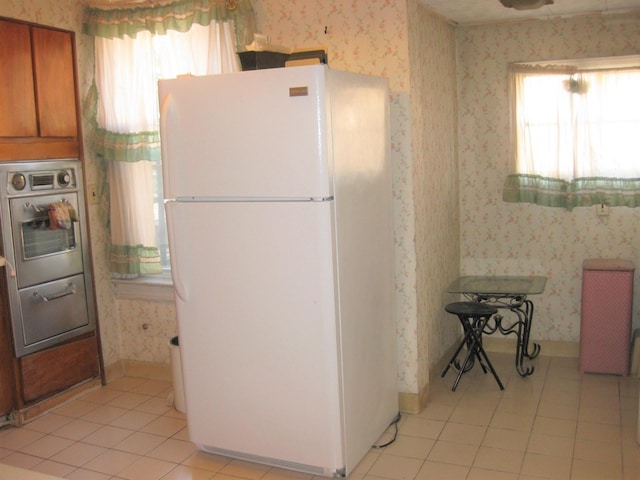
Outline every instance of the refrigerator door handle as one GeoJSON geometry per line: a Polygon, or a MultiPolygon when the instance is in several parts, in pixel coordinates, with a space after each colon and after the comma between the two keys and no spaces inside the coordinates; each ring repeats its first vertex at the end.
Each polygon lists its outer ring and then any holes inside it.
{"type": "Polygon", "coordinates": [[[169,184],[168,180],[170,175],[169,170],[169,131],[175,132],[178,127],[177,122],[170,122],[176,116],[175,107],[175,102],[172,94],[167,94],[163,99],[160,108],[160,126],[161,148],[163,186],[165,198],[170,198],[173,192],[169,192],[169,184]]]}
{"type": "MultiPolygon", "coordinates": [[[[170,261],[173,286],[176,293],[181,300],[187,301],[187,292],[183,283],[182,283],[175,252],[170,257],[170,261]]],[[[169,238],[169,244],[175,248],[176,244],[174,236],[173,213],[171,209],[176,206],[174,201],[165,201],[165,210],[167,225],[167,230],[169,238]]]]}

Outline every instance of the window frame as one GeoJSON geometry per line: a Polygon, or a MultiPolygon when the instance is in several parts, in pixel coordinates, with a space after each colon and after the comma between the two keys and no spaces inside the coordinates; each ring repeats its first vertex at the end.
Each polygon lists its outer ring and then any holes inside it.
{"type": "MultiPolygon", "coordinates": [[[[558,166],[553,170],[535,170],[535,159],[522,168],[523,155],[528,155],[531,160],[531,154],[523,150],[522,140],[527,131],[517,131],[524,124],[519,116],[522,112],[517,89],[523,86],[527,76],[547,75],[567,79],[580,72],[594,80],[594,73],[610,70],[623,71],[632,68],[640,71],[640,54],[620,57],[606,57],[589,59],[518,63],[509,65],[509,99],[511,122],[510,172],[505,182],[503,192],[503,200],[507,202],[522,202],[570,209],[576,206],[585,206],[604,203],[610,206],[640,207],[640,173],[636,174],[637,162],[630,162],[631,170],[627,177],[620,176],[608,176],[601,172],[575,169],[577,151],[575,138],[588,138],[588,136],[579,137],[580,123],[571,124],[568,137],[570,158],[567,159],[569,174],[558,166]]],[[[564,86],[569,99],[568,106],[574,101],[573,96],[584,94],[578,82],[575,92],[568,80],[564,86]]],[[[553,135],[559,135],[557,126],[551,125],[549,137],[553,143],[553,135]]],[[[556,151],[561,149],[562,141],[558,139],[556,151]]],[[[640,124],[640,112],[633,121],[640,124]]],[[[593,164],[595,156],[591,155],[587,158],[593,164]]],[[[557,96],[561,97],[561,91],[555,90],[557,96]]],[[[592,153],[594,149],[587,149],[588,153],[592,153]]],[[[571,122],[576,122],[572,116],[571,122]]]]}

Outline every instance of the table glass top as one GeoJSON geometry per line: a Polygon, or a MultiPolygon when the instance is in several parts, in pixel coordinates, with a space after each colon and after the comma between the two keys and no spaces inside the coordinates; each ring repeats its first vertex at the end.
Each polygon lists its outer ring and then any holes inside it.
{"type": "Polygon", "coordinates": [[[546,277],[540,276],[463,276],[454,281],[446,290],[450,293],[500,294],[519,294],[523,295],[536,294],[541,294],[544,290],[546,283],[546,277]]]}

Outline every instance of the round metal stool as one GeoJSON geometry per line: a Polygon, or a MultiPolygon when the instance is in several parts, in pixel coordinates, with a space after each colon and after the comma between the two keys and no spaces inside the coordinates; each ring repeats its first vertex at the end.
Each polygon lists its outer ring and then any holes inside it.
{"type": "Polygon", "coordinates": [[[497,308],[483,303],[473,302],[457,302],[446,305],[445,309],[446,311],[457,316],[464,330],[464,336],[460,344],[444,369],[441,374],[442,379],[451,367],[459,371],[452,388],[455,392],[462,375],[473,367],[476,357],[484,373],[489,369],[493,375],[501,390],[505,390],[501,381],[489,359],[482,345],[482,333],[488,321],[493,315],[497,313],[497,308]],[[466,344],[467,350],[467,354],[461,365],[458,361],[457,356],[466,344]]]}

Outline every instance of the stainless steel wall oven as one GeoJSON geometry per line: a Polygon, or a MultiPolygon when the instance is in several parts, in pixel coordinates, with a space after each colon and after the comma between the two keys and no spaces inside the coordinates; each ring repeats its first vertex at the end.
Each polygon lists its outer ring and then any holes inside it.
{"type": "Polygon", "coordinates": [[[65,342],[72,338],[95,330],[96,324],[93,302],[93,284],[89,258],[81,163],[76,159],[0,163],[0,177],[2,184],[0,195],[0,218],[2,230],[2,254],[7,260],[6,272],[15,354],[19,357],[65,342]]]}

